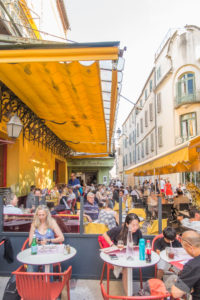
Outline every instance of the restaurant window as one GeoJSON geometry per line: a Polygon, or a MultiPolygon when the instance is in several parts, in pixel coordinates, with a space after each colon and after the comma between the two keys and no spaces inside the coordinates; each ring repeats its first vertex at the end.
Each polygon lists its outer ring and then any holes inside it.
{"type": "Polygon", "coordinates": [[[142,135],[143,132],[143,119],[140,119],[140,129],[142,135]]]}
{"type": "Polygon", "coordinates": [[[181,116],[181,134],[182,138],[187,140],[188,139],[194,136],[196,136],[196,113],[190,113],[181,116]]]}
{"type": "Polygon", "coordinates": [[[163,146],[163,142],[162,131],[162,126],[159,126],[158,129],[158,146],[161,147],[163,146]]]}
{"type": "Polygon", "coordinates": [[[150,92],[152,92],[153,86],[153,82],[154,81],[150,80],[149,85],[150,92]]]}
{"type": "Polygon", "coordinates": [[[154,150],[154,135],[152,132],[150,137],[151,139],[151,152],[155,151],[154,150]]]}
{"type": "Polygon", "coordinates": [[[149,105],[149,117],[150,121],[153,121],[153,105],[151,102],[149,105]]]}
{"type": "Polygon", "coordinates": [[[187,73],[180,77],[177,83],[177,91],[178,97],[179,99],[189,95],[193,95],[195,90],[195,75],[192,73],[187,73]]]}
{"type": "Polygon", "coordinates": [[[139,123],[137,123],[137,137],[139,137],[139,123]]]}
{"type": "Polygon", "coordinates": [[[161,93],[158,93],[157,96],[157,113],[160,113],[161,111],[161,93]]]}
{"type": "Polygon", "coordinates": [[[147,136],[145,143],[146,149],[146,153],[148,156],[149,152],[149,140],[147,136]]]}
{"type": "Polygon", "coordinates": [[[141,157],[144,158],[144,142],[142,142],[141,147],[141,157]]]}
{"type": "Polygon", "coordinates": [[[145,127],[148,127],[148,111],[146,109],[145,114],[145,127]]]}

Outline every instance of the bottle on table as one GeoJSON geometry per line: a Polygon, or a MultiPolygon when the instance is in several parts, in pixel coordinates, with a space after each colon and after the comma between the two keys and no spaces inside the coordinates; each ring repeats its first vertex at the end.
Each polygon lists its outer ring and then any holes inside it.
{"type": "Polygon", "coordinates": [[[151,244],[150,240],[147,240],[146,247],[146,262],[149,263],[151,262],[151,252],[152,248],[151,250],[151,244]]]}
{"type": "Polygon", "coordinates": [[[141,260],[145,260],[145,240],[144,239],[140,239],[139,242],[139,259],[141,260]]]}
{"type": "Polygon", "coordinates": [[[133,240],[132,233],[132,229],[129,225],[128,230],[127,240],[126,255],[126,259],[129,260],[133,260],[133,240]]]}
{"type": "Polygon", "coordinates": [[[33,238],[31,245],[31,253],[32,255],[36,255],[37,253],[37,249],[38,245],[37,247],[36,235],[34,233],[33,238]]]}

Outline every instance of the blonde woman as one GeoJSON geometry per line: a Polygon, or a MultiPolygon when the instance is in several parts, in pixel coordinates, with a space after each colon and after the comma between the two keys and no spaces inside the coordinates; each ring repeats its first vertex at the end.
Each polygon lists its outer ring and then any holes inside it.
{"type": "Polygon", "coordinates": [[[43,205],[39,205],[41,206],[38,206],[34,215],[33,221],[31,225],[31,228],[29,234],[29,245],[30,247],[32,242],[33,236],[35,233],[38,244],[44,245],[48,243],[59,243],[64,241],[64,236],[55,220],[52,218],[49,210],[47,206],[43,205]]]}

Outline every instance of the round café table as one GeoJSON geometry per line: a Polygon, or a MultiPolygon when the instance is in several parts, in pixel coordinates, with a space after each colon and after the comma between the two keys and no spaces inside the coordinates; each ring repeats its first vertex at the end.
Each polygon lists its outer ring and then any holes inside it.
{"type": "MultiPolygon", "coordinates": [[[[24,264],[33,265],[44,265],[45,267],[45,273],[49,273],[50,271],[50,265],[53,264],[62,262],[70,259],[76,255],[76,250],[75,248],[70,246],[70,252],[68,255],[66,251],[64,251],[64,247],[59,247],[64,245],[54,245],[58,247],[58,251],[51,251],[51,247],[50,249],[46,248],[46,252],[41,252],[40,250],[42,246],[38,246],[39,249],[37,254],[32,256],[31,252],[31,248],[29,248],[25,250],[18,253],[17,258],[18,261],[24,264]]],[[[50,246],[52,245],[47,245],[50,246]]]]}
{"type": "Polygon", "coordinates": [[[134,250],[133,260],[127,260],[125,251],[119,252],[121,251],[115,251],[111,252],[117,254],[118,259],[111,259],[109,256],[110,253],[105,253],[101,250],[100,256],[102,260],[112,265],[121,267],[126,268],[127,268],[127,288],[128,296],[132,296],[133,294],[132,275],[132,269],[141,268],[152,266],[158,263],[160,259],[159,255],[153,251],[152,252],[151,258],[151,262],[147,264],[146,260],[142,261],[143,260],[139,260],[139,248],[138,250],[134,250]]]}
{"type": "Polygon", "coordinates": [[[166,253],[166,249],[161,251],[160,254],[160,258],[169,263],[175,266],[179,269],[181,270],[186,262],[193,258],[184,250],[186,249],[179,247],[181,248],[172,248],[175,250],[175,254],[173,259],[170,259],[166,253]]]}

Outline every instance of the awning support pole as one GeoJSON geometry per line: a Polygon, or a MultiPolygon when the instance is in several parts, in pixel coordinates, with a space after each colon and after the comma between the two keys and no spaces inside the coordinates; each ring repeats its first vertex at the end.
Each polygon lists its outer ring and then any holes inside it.
{"type": "Polygon", "coordinates": [[[83,234],[84,233],[83,220],[83,214],[84,212],[83,211],[84,199],[82,195],[80,198],[80,234],[83,234]]]}
{"type": "Polygon", "coordinates": [[[158,196],[158,224],[159,234],[163,233],[162,232],[162,200],[160,196],[158,196]]]}
{"type": "Polygon", "coordinates": [[[123,225],[122,224],[122,197],[120,197],[119,200],[119,226],[123,225]]]}

